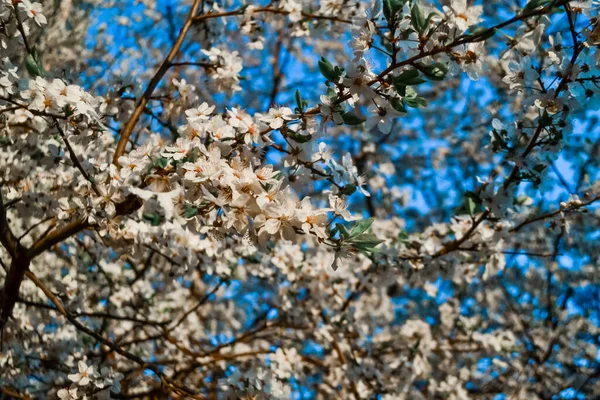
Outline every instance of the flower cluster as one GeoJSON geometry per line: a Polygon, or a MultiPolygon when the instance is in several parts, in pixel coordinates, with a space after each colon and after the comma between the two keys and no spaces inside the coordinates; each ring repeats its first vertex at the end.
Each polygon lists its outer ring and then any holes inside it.
{"type": "Polygon", "coordinates": [[[86,394],[94,396],[102,396],[104,395],[109,396],[108,392],[119,394],[121,389],[120,382],[123,378],[123,374],[114,371],[109,367],[104,367],[99,371],[95,370],[94,366],[89,366],[83,361],[78,361],[78,372],[74,374],[69,374],[68,379],[73,382],[70,387],[58,390],[57,395],[59,399],[66,400],[88,398],[86,394]]]}
{"type": "Polygon", "coordinates": [[[17,398],[106,399],[111,397],[261,399],[320,398],[442,399],[493,398],[538,399],[592,397],[600,393],[599,314],[596,302],[599,249],[597,245],[600,195],[598,108],[600,104],[600,5],[590,0],[530,0],[526,4],[411,0],[281,0],[250,5],[232,2],[137,0],[133,2],[0,0],[0,337],[0,394],[17,398]]]}

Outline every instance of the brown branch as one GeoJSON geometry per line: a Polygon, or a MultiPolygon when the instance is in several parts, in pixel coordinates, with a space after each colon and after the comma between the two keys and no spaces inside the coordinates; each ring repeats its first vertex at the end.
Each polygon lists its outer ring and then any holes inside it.
{"type": "Polygon", "coordinates": [[[159,366],[151,362],[146,361],[124,349],[115,343],[105,338],[79,322],[74,316],[67,311],[59,298],[55,296],[33,272],[27,270],[26,275],[46,296],[56,308],[58,312],[62,315],[78,330],[92,337],[100,343],[108,347],[112,350],[124,357],[138,364],[144,368],[152,370],[171,391],[175,393],[181,393],[195,399],[204,399],[204,397],[195,393],[191,390],[174,381],[167,376],[160,370],[159,366]]]}
{"type": "Polygon", "coordinates": [[[590,200],[586,202],[582,202],[581,204],[568,207],[564,209],[560,209],[555,211],[544,214],[530,218],[522,222],[514,227],[510,229],[510,232],[517,232],[527,225],[553,217],[562,213],[568,213],[587,206],[592,204],[600,199],[600,195],[597,195],[590,200]]]}
{"type": "Polygon", "coordinates": [[[78,158],[65,133],[60,126],[58,120],[54,118],[55,126],[57,129],[67,148],[71,160],[75,166],[82,174],[86,180],[90,182],[94,191],[96,195],[101,196],[100,192],[96,186],[94,181],[85,170],[78,158]]]}
{"type": "Polygon", "coordinates": [[[0,330],[2,330],[7,320],[10,316],[15,303],[18,298],[19,287],[25,273],[29,265],[30,261],[26,254],[26,249],[22,246],[9,227],[8,221],[1,194],[0,192],[0,241],[11,257],[11,263],[3,285],[2,291],[0,293],[0,330]]]}
{"type": "MultiPolygon", "coordinates": [[[[544,15],[550,13],[554,7],[558,7],[568,3],[573,0],[555,0],[555,1],[543,7],[524,13],[518,14],[511,18],[503,22],[489,28],[477,34],[471,35],[463,35],[458,37],[450,43],[444,46],[435,47],[431,50],[423,52],[405,60],[398,62],[392,64],[366,84],[369,86],[382,82],[387,75],[396,69],[408,65],[412,65],[423,58],[433,56],[442,53],[450,52],[454,47],[465,44],[472,43],[479,41],[486,37],[493,32],[515,23],[531,17],[544,15]]],[[[348,93],[339,97],[334,103],[338,104],[350,98],[352,94],[348,93]]],[[[320,111],[320,106],[316,106],[303,114],[310,115],[318,114],[320,111]]]]}
{"type": "Polygon", "coordinates": [[[141,116],[153,93],[165,74],[171,66],[171,64],[177,55],[182,45],[188,31],[194,22],[194,19],[202,0],[194,0],[193,4],[188,17],[177,38],[173,46],[154,76],[149,83],[143,95],[138,102],[131,116],[122,131],[113,159],[113,163],[117,166],[119,157],[124,154],[129,138],[141,116]]]}
{"type": "MultiPolygon", "coordinates": [[[[232,16],[243,15],[245,7],[236,10],[225,12],[213,13],[209,13],[204,15],[198,16],[193,18],[194,22],[198,22],[210,19],[224,17],[232,16]]],[[[302,11],[301,15],[306,18],[321,20],[326,20],[345,23],[349,24],[353,21],[333,16],[320,15],[303,12],[302,11]]],[[[253,13],[269,13],[287,15],[291,12],[282,9],[278,9],[266,7],[253,10],[253,13]]]]}
{"type": "Polygon", "coordinates": [[[196,304],[196,305],[183,314],[169,330],[172,330],[179,326],[188,316],[194,312],[206,302],[210,297],[212,295],[225,283],[225,280],[220,280],[216,286],[211,290],[204,295],[196,304]]]}
{"type": "Polygon", "coordinates": [[[283,38],[283,33],[281,30],[278,35],[278,39],[276,43],[274,52],[273,71],[273,84],[272,89],[270,95],[269,107],[273,107],[278,93],[280,84],[282,77],[282,73],[280,65],[280,61],[283,38]]]}
{"type": "Polygon", "coordinates": [[[14,389],[8,386],[3,386],[0,390],[2,393],[8,396],[8,398],[22,399],[26,400],[30,400],[32,398],[29,395],[20,393],[14,389]]]}
{"type": "MultiPolygon", "coordinates": [[[[168,321],[160,321],[141,319],[140,318],[124,316],[101,312],[78,312],[70,314],[74,317],[100,318],[104,318],[113,320],[126,321],[132,322],[138,324],[154,326],[162,326],[168,323],[168,321]]],[[[40,303],[19,298],[17,302],[24,305],[39,308],[51,310],[58,311],[55,307],[44,303],[40,303]]]]}

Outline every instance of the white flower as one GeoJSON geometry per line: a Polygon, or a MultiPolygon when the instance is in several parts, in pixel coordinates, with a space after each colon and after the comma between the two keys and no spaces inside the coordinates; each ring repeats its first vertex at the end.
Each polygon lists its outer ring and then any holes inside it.
{"type": "Polygon", "coordinates": [[[485,50],[484,42],[479,42],[475,43],[469,43],[464,50],[463,54],[459,53],[457,58],[461,69],[466,72],[470,79],[475,81],[479,79],[483,66],[483,61],[486,55],[485,50]]]}
{"type": "MultiPolygon", "coordinates": [[[[361,60],[357,62],[351,62],[346,71],[346,76],[340,79],[340,83],[347,87],[349,91],[353,96],[353,101],[358,101],[361,95],[368,99],[375,97],[375,93],[369,84],[375,77],[364,60],[361,60]]],[[[354,105],[352,101],[350,105],[354,105]]]]}
{"type": "Polygon", "coordinates": [[[336,124],[340,125],[343,124],[343,119],[339,110],[339,106],[335,104],[333,99],[325,95],[321,95],[320,98],[321,102],[320,111],[323,118],[321,124],[321,130],[323,134],[326,126],[329,120],[333,120],[336,124]]]}
{"type": "Polygon", "coordinates": [[[541,95],[533,102],[538,108],[547,112],[552,115],[562,111],[563,107],[562,99],[557,98],[555,89],[552,89],[547,92],[541,95]]]}
{"type": "Polygon", "coordinates": [[[329,202],[331,209],[335,215],[339,216],[347,221],[360,220],[361,216],[353,217],[347,209],[347,202],[342,198],[332,194],[329,194],[329,202]]]}
{"type": "Polygon", "coordinates": [[[272,367],[275,372],[279,378],[284,379],[290,378],[293,374],[295,366],[301,365],[301,360],[295,348],[286,349],[285,351],[279,347],[275,353],[272,358],[272,367]]]}
{"type": "Polygon", "coordinates": [[[268,115],[262,117],[261,120],[269,125],[272,129],[278,129],[282,127],[285,121],[288,121],[292,119],[292,114],[293,114],[291,109],[287,107],[274,107],[269,110],[268,115]]]}
{"type": "Polygon", "coordinates": [[[95,385],[100,389],[108,389],[114,393],[120,393],[121,389],[120,382],[123,379],[124,375],[118,372],[114,372],[111,367],[103,367],[100,372],[101,373],[96,372],[94,376],[96,380],[95,385]]]}
{"type": "Polygon", "coordinates": [[[509,85],[510,89],[522,89],[526,87],[531,87],[534,81],[539,78],[539,73],[532,67],[530,57],[524,57],[519,61],[513,60],[509,61],[507,75],[503,78],[503,82],[509,85]]]}
{"type": "Polygon", "coordinates": [[[17,4],[25,11],[28,18],[33,18],[36,24],[40,26],[47,24],[47,19],[42,13],[42,5],[39,3],[33,3],[29,0],[22,0],[17,4]]]}
{"type": "Polygon", "coordinates": [[[562,36],[560,32],[557,32],[556,35],[549,35],[548,40],[551,47],[547,50],[548,57],[552,62],[552,63],[556,65],[560,65],[564,56],[564,53],[562,45],[562,36]]]}
{"type": "Polygon", "coordinates": [[[195,108],[186,110],[185,112],[187,119],[190,123],[202,121],[205,121],[209,119],[211,114],[214,110],[216,106],[210,106],[204,101],[201,105],[195,108]]]}
{"type": "Polygon", "coordinates": [[[394,119],[402,114],[395,109],[394,108],[389,101],[385,101],[380,97],[374,98],[375,104],[370,106],[368,109],[371,114],[367,119],[365,123],[365,128],[370,129],[376,126],[384,134],[390,133],[394,119]]]}
{"type": "Polygon", "coordinates": [[[93,375],[94,371],[94,366],[88,366],[84,361],[78,361],[78,373],[74,374],[69,374],[68,377],[72,382],[76,383],[80,386],[85,386],[90,383],[90,379],[93,375]]]}
{"type": "Polygon", "coordinates": [[[315,209],[311,203],[309,197],[305,197],[300,203],[300,207],[296,212],[296,217],[301,224],[301,228],[306,234],[310,234],[312,230],[319,237],[324,238],[328,237],[325,230],[325,226],[329,220],[327,215],[328,209],[315,209]]]}
{"type": "Polygon", "coordinates": [[[62,400],[74,400],[78,398],[77,395],[77,390],[78,390],[76,386],[73,387],[60,389],[57,393],[58,398],[62,400]]]}
{"type": "Polygon", "coordinates": [[[366,178],[358,174],[358,170],[353,164],[352,158],[350,154],[346,153],[342,158],[342,165],[337,164],[334,160],[330,160],[335,173],[339,175],[341,179],[347,180],[350,184],[355,185],[358,190],[364,195],[368,197],[371,195],[362,187],[366,182],[366,178]]]}
{"type": "Polygon", "coordinates": [[[523,33],[525,27],[521,27],[517,33],[517,35],[522,34],[518,42],[515,46],[515,48],[525,55],[533,53],[536,49],[540,42],[545,29],[545,24],[541,23],[535,27],[535,29],[525,33],[523,33]]]}
{"type": "Polygon", "coordinates": [[[216,47],[213,47],[209,50],[202,50],[203,53],[208,56],[211,61],[216,65],[216,68],[211,68],[208,72],[213,79],[217,87],[217,89],[228,93],[231,93],[242,90],[239,84],[239,74],[242,69],[242,58],[239,56],[237,51],[230,52],[224,49],[220,49],[216,47]]]}
{"type": "Polygon", "coordinates": [[[482,20],[480,17],[483,11],[482,6],[473,6],[469,7],[466,0],[451,0],[450,7],[444,6],[444,11],[449,17],[450,22],[456,25],[457,28],[462,32],[466,31],[468,27],[478,23],[482,20]]]}
{"type": "Polygon", "coordinates": [[[79,86],[73,85],[67,85],[60,79],[55,79],[47,86],[47,95],[55,101],[57,106],[61,108],[68,104],[75,105],[81,100],[83,90],[79,86]]]}
{"type": "Polygon", "coordinates": [[[299,22],[302,18],[302,5],[295,0],[284,0],[281,4],[282,8],[289,13],[289,18],[291,22],[299,22]]]}
{"type": "Polygon", "coordinates": [[[355,17],[352,21],[352,30],[350,44],[353,50],[355,58],[359,59],[369,50],[372,44],[372,37],[376,30],[373,22],[364,17],[359,18],[355,17]]]}
{"type": "Polygon", "coordinates": [[[287,189],[279,193],[281,194],[277,197],[279,201],[269,202],[265,204],[263,210],[264,214],[260,214],[255,221],[262,224],[260,231],[264,239],[265,234],[272,236],[278,235],[287,240],[295,241],[296,236],[294,226],[295,215],[297,206],[297,201],[290,191],[287,189]]]}
{"type": "Polygon", "coordinates": [[[181,189],[175,189],[171,191],[167,192],[155,192],[147,190],[131,187],[129,188],[129,192],[139,197],[143,200],[148,200],[155,196],[156,196],[157,201],[163,210],[166,219],[169,220],[173,217],[175,210],[175,203],[181,192],[181,189]]]}

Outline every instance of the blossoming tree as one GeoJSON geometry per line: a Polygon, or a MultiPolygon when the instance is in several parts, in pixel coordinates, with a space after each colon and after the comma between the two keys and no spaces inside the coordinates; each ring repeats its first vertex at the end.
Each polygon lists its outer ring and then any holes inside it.
{"type": "Polygon", "coordinates": [[[600,292],[599,199],[600,19],[596,0],[467,1],[389,0],[275,0],[271,1],[207,0],[72,0],[66,1],[0,0],[0,398],[105,399],[109,398],[278,399],[299,398],[342,399],[584,399],[600,394],[600,292]]]}

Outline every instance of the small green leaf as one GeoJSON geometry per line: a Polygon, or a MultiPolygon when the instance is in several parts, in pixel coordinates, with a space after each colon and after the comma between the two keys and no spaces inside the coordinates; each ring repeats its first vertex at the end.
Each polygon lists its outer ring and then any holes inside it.
{"type": "Polygon", "coordinates": [[[357,189],[355,185],[349,184],[347,185],[345,185],[341,190],[341,194],[346,195],[348,196],[353,194],[356,190],[357,189]]]}
{"type": "Polygon", "coordinates": [[[389,26],[391,27],[395,26],[397,13],[401,10],[406,2],[406,0],[383,0],[383,10],[384,16],[387,21],[389,26]]]}
{"type": "Polygon", "coordinates": [[[540,173],[546,169],[547,167],[547,165],[543,164],[536,164],[532,169],[538,173],[540,173]]]}
{"type": "Polygon", "coordinates": [[[407,87],[402,85],[395,85],[396,90],[398,94],[402,97],[405,97],[406,95],[406,93],[407,87]]]}
{"type": "Polygon", "coordinates": [[[523,9],[524,12],[532,11],[533,10],[548,3],[551,0],[530,0],[525,6],[523,9]]]}
{"type": "Polygon", "coordinates": [[[352,228],[350,232],[350,238],[352,238],[360,235],[370,228],[374,221],[374,218],[368,218],[370,219],[361,220],[356,223],[352,228]]]}
{"type": "Polygon", "coordinates": [[[426,107],[428,103],[426,99],[422,97],[405,97],[403,100],[404,104],[408,106],[413,108],[426,107]]]}
{"type": "Polygon", "coordinates": [[[385,18],[388,22],[388,24],[392,25],[392,18],[394,15],[394,13],[392,9],[392,0],[383,0],[383,13],[385,18]]]}
{"type": "Polygon", "coordinates": [[[151,223],[152,226],[156,226],[160,225],[162,218],[162,216],[160,214],[156,213],[145,213],[147,214],[143,214],[143,218],[151,223]]]}
{"type": "Polygon", "coordinates": [[[422,71],[427,78],[434,81],[442,81],[445,77],[448,72],[448,67],[442,63],[437,62],[429,66],[424,67],[422,71]]]}
{"type": "Polygon", "coordinates": [[[399,112],[406,113],[406,108],[401,100],[397,98],[392,98],[390,101],[390,103],[395,110],[399,112]]]}
{"type": "Polygon", "coordinates": [[[188,207],[184,210],[183,214],[184,218],[191,218],[196,215],[198,214],[198,208],[191,206],[193,207],[188,207]]]}
{"type": "Polygon", "coordinates": [[[411,12],[411,20],[414,27],[419,33],[423,32],[427,26],[427,22],[424,16],[423,11],[418,3],[419,2],[415,2],[412,7],[411,12]]]}
{"type": "Polygon", "coordinates": [[[496,32],[496,29],[490,29],[483,27],[478,27],[469,32],[469,34],[465,37],[470,38],[469,41],[475,43],[475,42],[479,42],[487,40],[494,36],[496,32]]]}
{"type": "Polygon", "coordinates": [[[300,143],[305,143],[311,140],[312,139],[312,135],[308,134],[307,135],[295,133],[290,133],[292,132],[288,133],[288,137],[294,140],[295,142],[300,143]]]}
{"type": "Polygon", "coordinates": [[[331,231],[331,237],[335,236],[336,233],[339,233],[340,235],[344,240],[349,238],[350,234],[344,224],[338,223],[336,223],[336,224],[335,228],[331,231]]]}
{"type": "Polygon", "coordinates": [[[352,126],[354,126],[362,124],[365,120],[355,114],[351,112],[346,112],[342,114],[341,115],[341,116],[345,124],[352,126]]]}
{"type": "Polygon", "coordinates": [[[63,112],[64,112],[66,117],[69,117],[73,115],[73,110],[70,104],[66,104],[63,108],[63,112]]]}
{"type": "Polygon", "coordinates": [[[465,197],[465,207],[469,215],[473,216],[477,210],[482,204],[482,201],[480,197],[475,193],[471,191],[466,191],[464,195],[465,197]]]}
{"type": "Polygon", "coordinates": [[[401,231],[398,235],[398,239],[399,241],[405,243],[403,242],[408,242],[409,238],[409,234],[405,231],[401,231]]]}
{"type": "Polygon", "coordinates": [[[295,98],[297,105],[297,109],[301,114],[303,111],[303,101],[299,90],[296,90],[295,94],[295,98]]]}
{"type": "Polygon", "coordinates": [[[383,241],[373,234],[369,233],[365,233],[349,240],[347,242],[351,244],[355,248],[361,251],[368,253],[373,253],[377,252],[376,246],[382,243],[383,241]]]}
{"type": "Polygon", "coordinates": [[[419,71],[415,69],[410,69],[405,71],[404,71],[399,75],[397,77],[393,78],[393,82],[396,87],[400,86],[404,86],[417,85],[426,82],[426,81],[419,77],[419,71]]]}
{"type": "Polygon", "coordinates": [[[337,83],[338,79],[339,81],[339,76],[331,63],[323,57],[322,56],[320,61],[319,59],[318,66],[320,71],[325,78],[330,81],[337,83]]]}
{"type": "Polygon", "coordinates": [[[169,159],[165,157],[160,157],[155,160],[154,159],[153,165],[154,167],[158,167],[162,169],[165,169],[169,163],[169,159]]]}
{"type": "Polygon", "coordinates": [[[417,92],[411,87],[406,87],[405,92],[405,97],[413,98],[418,96],[417,92]]]}
{"type": "Polygon", "coordinates": [[[34,77],[40,76],[41,77],[45,77],[46,73],[42,65],[40,57],[36,50],[34,49],[31,54],[28,54],[25,61],[26,68],[30,74],[34,77]]]}

